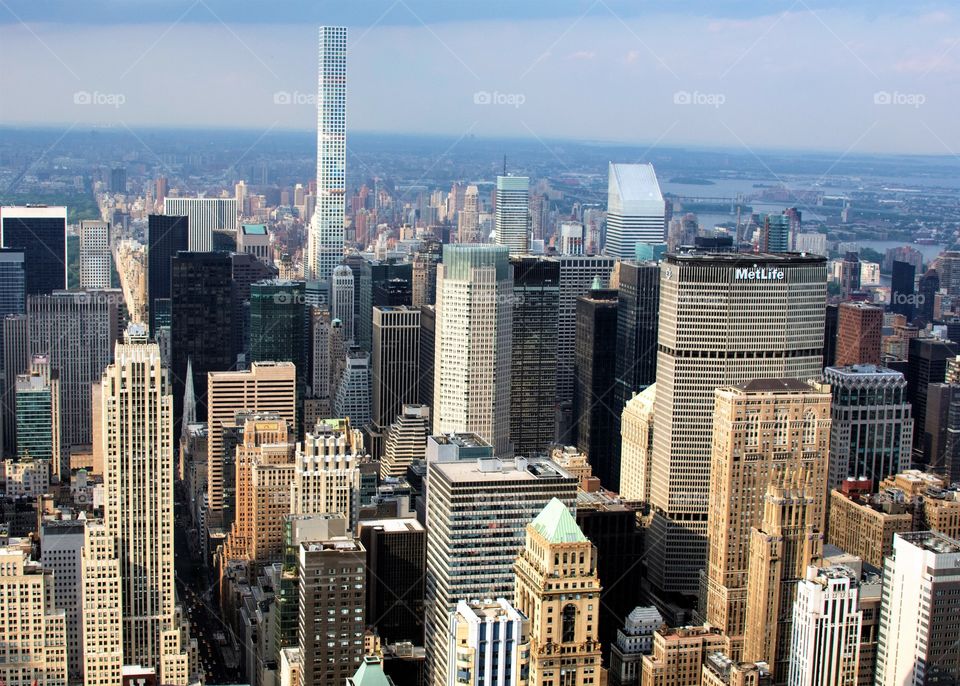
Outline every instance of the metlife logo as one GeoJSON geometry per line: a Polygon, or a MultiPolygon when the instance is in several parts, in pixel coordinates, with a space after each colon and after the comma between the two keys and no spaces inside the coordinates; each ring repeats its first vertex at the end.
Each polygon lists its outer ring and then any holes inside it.
{"type": "Polygon", "coordinates": [[[734,274],[735,280],[758,281],[783,281],[785,272],[781,269],[755,265],[748,268],[736,268],[734,274]]]}

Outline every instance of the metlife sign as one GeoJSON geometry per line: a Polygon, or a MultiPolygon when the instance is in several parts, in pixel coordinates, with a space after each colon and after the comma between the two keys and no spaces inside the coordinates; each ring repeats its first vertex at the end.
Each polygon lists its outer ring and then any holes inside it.
{"type": "Polygon", "coordinates": [[[759,266],[755,264],[751,267],[743,268],[737,267],[734,272],[734,279],[740,281],[783,281],[785,273],[782,269],[759,266]]]}

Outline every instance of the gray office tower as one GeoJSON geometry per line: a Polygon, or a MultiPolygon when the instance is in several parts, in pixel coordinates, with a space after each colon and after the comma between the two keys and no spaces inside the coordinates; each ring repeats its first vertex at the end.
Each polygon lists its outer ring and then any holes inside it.
{"type": "Polygon", "coordinates": [[[554,259],[531,256],[515,256],[510,258],[514,279],[513,324],[510,437],[516,454],[526,456],[545,453],[556,438],[558,317],[559,313],[560,262],[554,259]]]}
{"type": "Polygon", "coordinates": [[[651,583],[661,591],[696,595],[701,571],[706,565],[706,530],[710,480],[712,421],[715,388],[766,378],[791,378],[805,381],[819,376],[822,370],[827,272],[825,257],[794,254],[751,254],[693,252],[667,255],[661,263],[659,342],[651,480],[652,519],[648,539],[648,567],[651,583]]]}
{"type": "Polygon", "coordinates": [[[118,338],[123,297],[119,289],[58,291],[48,295],[28,296],[27,310],[29,325],[30,350],[33,355],[48,355],[51,369],[58,373],[60,386],[61,448],[62,464],[58,466],[61,477],[69,480],[69,450],[71,446],[92,444],[92,386],[100,382],[104,370],[113,360],[114,346],[118,338]]]}

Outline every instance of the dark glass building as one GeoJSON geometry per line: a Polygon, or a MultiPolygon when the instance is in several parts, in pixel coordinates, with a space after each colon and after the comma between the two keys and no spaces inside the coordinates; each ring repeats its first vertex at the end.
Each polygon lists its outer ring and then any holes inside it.
{"type": "Polygon", "coordinates": [[[178,252],[188,250],[189,225],[187,216],[148,215],[147,254],[147,299],[149,314],[149,328],[151,336],[155,334],[157,327],[169,324],[170,310],[169,300],[171,296],[171,262],[178,252]]]}
{"type": "Polygon", "coordinates": [[[586,454],[593,470],[593,475],[599,478],[603,486],[614,491],[619,490],[620,463],[619,418],[616,412],[616,349],[618,297],[617,289],[596,289],[577,299],[576,320],[574,411],[578,449],[586,454]]]}
{"type": "Polygon", "coordinates": [[[557,388],[557,347],[558,341],[560,264],[558,260],[529,256],[517,256],[510,259],[513,270],[513,310],[510,438],[518,455],[527,456],[546,452],[556,438],[557,388]]]}
{"type": "Polygon", "coordinates": [[[367,553],[366,614],[384,644],[409,641],[418,646],[423,646],[425,606],[426,530],[416,519],[398,519],[361,521],[358,525],[359,538],[367,553]]]}
{"type": "Polygon", "coordinates": [[[10,206],[0,208],[0,233],[2,237],[2,247],[22,250],[25,273],[25,294],[30,295],[50,295],[53,291],[67,288],[67,215],[65,207],[28,206],[10,206]]]}
{"type": "Polygon", "coordinates": [[[233,346],[235,323],[233,319],[232,294],[233,289],[231,256],[227,253],[211,252],[181,252],[172,259],[171,286],[171,337],[172,359],[171,370],[174,398],[174,420],[178,426],[182,416],[185,379],[188,358],[192,362],[193,380],[198,419],[206,417],[207,376],[209,372],[230,370],[236,365],[236,353],[233,346]]]}
{"type": "Polygon", "coordinates": [[[234,327],[232,344],[236,354],[243,354],[246,361],[250,358],[250,307],[251,287],[253,283],[265,280],[273,279],[276,275],[274,268],[262,262],[250,253],[222,253],[229,254],[232,264],[232,302],[234,327]]]}
{"type": "Polygon", "coordinates": [[[929,463],[931,456],[928,452],[929,446],[924,446],[929,385],[943,383],[946,377],[947,360],[957,357],[960,346],[954,343],[934,338],[912,338],[909,345],[907,380],[908,398],[912,405],[915,423],[914,436],[914,465],[925,465],[929,463]]]}
{"type": "Polygon", "coordinates": [[[375,307],[390,307],[411,306],[412,302],[412,289],[410,281],[402,279],[389,279],[382,282],[378,282],[373,285],[372,304],[375,307]]]}
{"type": "Polygon", "coordinates": [[[891,292],[890,301],[890,311],[905,316],[908,322],[912,322],[915,312],[916,295],[915,290],[915,266],[910,263],[894,260],[892,264],[891,292]]]}
{"type": "Polygon", "coordinates": [[[432,414],[434,407],[435,354],[436,322],[436,309],[433,305],[421,307],[419,357],[419,404],[430,406],[432,414]]]}
{"type": "Polygon", "coordinates": [[[296,366],[298,420],[302,420],[302,401],[305,396],[307,367],[306,356],[307,309],[305,303],[305,282],[274,279],[257,281],[250,286],[249,308],[250,328],[250,361],[290,361],[296,366]]]}
{"type": "Polygon", "coordinates": [[[619,417],[626,404],[635,392],[639,392],[655,382],[656,376],[658,333],[660,275],[659,265],[655,262],[621,262],[617,317],[616,363],[617,401],[616,409],[619,417]]]}
{"type": "Polygon", "coordinates": [[[936,270],[930,269],[920,278],[918,286],[918,305],[916,314],[925,323],[931,323],[934,319],[934,315],[936,295],[940,288],[940,277],[936,270]]]}

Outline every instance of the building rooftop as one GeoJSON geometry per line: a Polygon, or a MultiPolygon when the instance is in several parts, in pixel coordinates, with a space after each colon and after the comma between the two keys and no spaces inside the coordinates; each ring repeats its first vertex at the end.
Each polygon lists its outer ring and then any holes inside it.
{"type": "Polygon", "coordinates": [[[506,461],[495,458],[474,460],[462,460],[446,462],[431,462],[429,468],[431,472],[443,477],[451,483],[481,481],[486,482],[501,481],[505,482],[516,481],[530,481],[542,479],[568,479],[574,483],[575,477],[558,465],[548,460],[529,462],[523,458],[506,461]]]}
{"type": "Polygon", "coordinates": [[[425,530],[422,524],[415,518],[386,518],[388,519],[368,520],[361,520],[357,526],[366,528],[375,527],[381,527],[387,532],[417,532],[425,530]]]}
{"type": "Polygon", "coordinates": [[[649,164],[639,164],[611,163],[609,172],[618,190],[624,210],[629,212],[632,205],[649,203],[653,201],[663,203],[663,198],[653,165],[649,164]]]}
{"type": "Polygon", "coordinates": [[[736,387],[746,392],[775,392],[785,393],[812,392],[816,390],[805,382],[796,379],[786,378],[769,378],[765,379],[755,379],[736,387]]]}
{"type": "Polygon", "coordinates": [[[826,367],[823,374],[827,375],[829,374],[836,375],[882,375],[887,376],[904,377],[901,372],[885,367],[872,364],[856,364],[852,365],[839,367],[826,367]]]}
{"type": "Polygon", "coordinates": [[[533,520],[530,525],[547,539],[548,543],[580,543],[589,542],[580,529],[566,505],[554,497],[533,520]]]}
{"type": "Polygon", "coordinates": [[[784,266],[796,264],[826,264],[826,257],[809,253],[751,253],[717,252],[690,250],[691,251],[668,253],[665,257],[666,262],[712,262],[732,266],[749,267],[755,264],[760,265],[773,263],[784,266]]]}
{"type": "Polygon", "coordinates": [[[928,551],[938,554],[960,554],[960,541],[956,540],[936,531],[918,531],[920,532],[898,533],[895,536],[911,543],[916,546],[928,551]]]}
{"type": "Polygon", "coordinates": [[[267,227],[263,224],[242,224],[241,229],[242,233],[246,235],[267,235],[267,227]]]}

